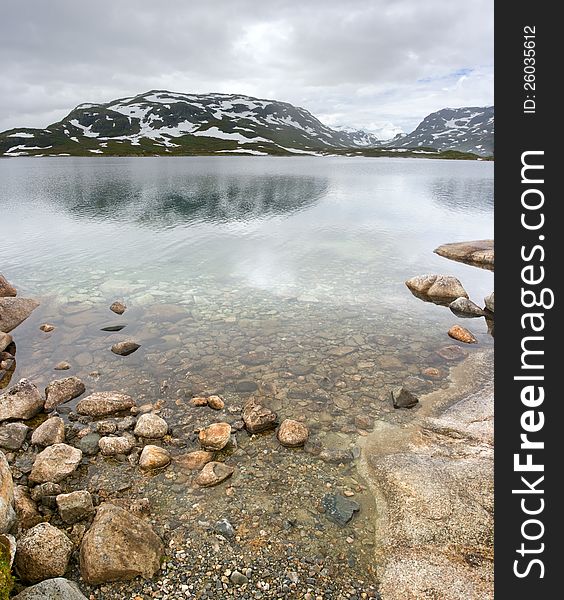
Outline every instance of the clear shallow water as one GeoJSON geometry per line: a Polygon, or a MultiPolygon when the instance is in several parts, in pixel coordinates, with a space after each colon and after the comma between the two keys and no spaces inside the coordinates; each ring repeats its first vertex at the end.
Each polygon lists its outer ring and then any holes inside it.
{"type": "MultiPolygon", "coordinates": [[[[436,351],[454,343],[445,333],[456,322],[471,329],[480,343],[463,349],[470,353],[493,344],[483,319],[459,320],[446,308],[417,300],[404,286],[405,279],[425,272],[457,275],[478,305],[493,288],[493,273],[440,258],[431,251],[442,243],[493,237],[493,163],[413,159],[212,157],[208,158],[72,158],[0,160],[0,270],[23,294],[41,299],[42,305],[14,332],[18,361],[12,382],[26,376],[41,387],[57,376],[76,375],[84,379],[88,392],[120,389],[133,395],[139,404],[160,402],[161,414],[173,426],[173,453],[197,449],[195,430],[214,421],[239,419],[237,410],[251,394],[263,396],[280,417],[303,418],[311,429],[312,453],[281,452],[273,435],[256,440],[241,432],[237,435],[239,448],[230,459],[238,470],[232,480],[235,495],[226,509],[223,486],[205,491],[206,510],[199,517],[257,515],[272,539],[292,536],[280,523],[291,514],[304,526],[296,535],[310,544],[313,552],[341,543],[342,531],[303,506],[302,498],[311,499],[312,508],[328,489],[356,489],[355,471],[318,461],[316,449],[349,450],[375,419],[410,420],[417,411],[394,411],[388,398],[391,387],[406,382],[421,394],[446,384],[451,363],[436,351]],[[221,393],[231,411],[217,413],[188,406],[192,394],[221,393]],[[125,338],[141,343],[141,349],[127,357],[114,356],[108,347],[125,338]],[[123,299],[129,308],[121,318],[107,310],[113,300],[123,299]],[[99,328],[118,323],[127,325],[121,333],[104,333],[99,328]],[[53,322],[56,331],[47,335],[37,329],[42,322],[53,322]],[[52,370],[61,359],[71,363],[72,369],[61,373],[52,370]],[[423,374],[427,367],[439,369],[437,379],[423,374]]],[[[99,485],[112,487],[107,481],[133,478],[135,485],[128,493],[150,496],[161,508],[160,517],[181,522],[200,491],[186,487],[190,479],[172,470],[143,480],[128,463],[111,464],[99,458],[88,469],[99,485]]],[[[364,508],[352,523],[351,554],[370,563],[373,501],[359,490],[355,496],[364,508]]]]}

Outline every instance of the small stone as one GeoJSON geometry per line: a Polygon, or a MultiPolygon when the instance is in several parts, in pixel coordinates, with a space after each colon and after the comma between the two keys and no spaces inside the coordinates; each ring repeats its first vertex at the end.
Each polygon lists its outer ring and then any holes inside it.
{"type": "Polygon", "coordinates": [[[46,482],[32,488],[31,493],[31,497],[34,502],[41,502],[44,498],[51,497],[55,497],[62,493],[62,489],[60,485],[56,483],[50,482],[46,482]]]}
{"type": "Polygon", "coordinates": [[[412,408],[418,404],[419,400],[414,394],[404,387],[400,387],[400,388],[391,392],[391,396],[394,408],[412,408]]]}
{"type": "Polygon", "coordinates": [[[190,400],[190,404],[195,407],[200,407],[207,406],[208,400],[206,397],[201,397],[197,396],[199,397],[194,397],[190,400]]]}
{"type": "Polygon", "coordinates": [[[356,502],[348,499],[340,494],[332,493],[327,493],[323,498],[321,503],[327,518],[332,521],[341,526],[345,526],[352,518],[355,512],[360,511],[360,505],[356,502]]]}
{"type": "Polygon", "coordinates": [[[96,432],[103,436],[106,435],[110,435],[116,433],[118,429],[116,421],[98,421],[96,424],[96,432]]]}
{"type": "Polygon", "coordinates": [[[124,324],[119,324],[117,325],[112,325],[103,327],[99,330],[106,332],[117,332],[122,330],[127,326],[124,324]]]}
{"type": "Polygon", "coordinates": [[[452,338],[465,343],[477,343],[477,340],[473,334],[467,329],[458,325],[454,325],[448,330],[448,335],[452,338]]]}
{"type": "Polygon", "coordinates": [[[225,518],[216,522],[214,526],[214,531],[219,534],[224,536],[226,538],[231,538],[235,536],[235,531],[233,527],[229,521],[225,518]]]}
{"type": "Polygon", "coordinates": [[[247,577],[238,571],[233,571],[230,576],[230,580],[234,585],[238,585],[239,586],[247,584],[249,580],[248,579],[247,577]]]}
{"type": "Polygon", "coordinates": [[[286,419],[281,424],[277,434],[277,437],[281,445],[288,447],[296,447],[303,446],[307,441],[309,436],[309,432],[306,426],[302,423],[298,421],[290,419],[286,419]]]}
{"type": "Polygon", "coordinates": [[[207,398],[207,402],[208,406],[214,410],[220,410],[224,409],[225,405],[225,404],[222,398],[216,395],[212,395],[207,398]]]}
{"type": "Polygon", "coordinates": [[[481,317],[485,315],[485,312],[476,304],[467,298],[461,297],[455,300],[449,304],[450,310],[456,315],[465,318],[481,317]]]}
{"type": "Polygon", "coordinates": [[[193,482],[201,487],[211,487],[219,484],[229,478],[234,473],[234,468],[223,463],[217,462],[208,462],[203,468],[193,482]]]}
{"type": "Polygon", "coordinates": [[[45,405],[45,409],[47,412],[52,410],[57,406],[73,399],[85,392],[85,384],[78,378],[73,376],[68,378],[52,381],[45,389],[46,398],[45,405]]]}
{"type": "Polygon", "coordinates": [[[54,325],[45,323],[46,324],[43,324],[38,328],[42,331],[46,333],[51,332],[55,329],[55,326],[54,325]]]}
{"type": "Polygon", "coordinates": [[[89,456],[93,456],[97,454],[99,450],[99,441],[102,437],[97,433],[92,432],[87,434],[79,440],[78,444],[78,448],[82,451],[84,455],[89,456]]]}
{"type": "Polygon", "coordinates": [[[441,377],[442,375],[440,370],[436,368],[432,367],[428,367],[424,369],[423,368],[422,374],[426,377],[432,378],[433,379],[437,379],[441,377]]]}
{"type": "Polygon", "coordinates": [[[31,439],[31,444],[45,447],[65,442],[65,427],[62,418],[55,416],[46,420],[34,430],[31,439]]]}
{"type": "Polygon", "coordinates": [[[126,308],[127,308],[125,304],[119,301],[114,301],[110,306],[110,310],[115,313],[119,315],[121,315],[125,312],[126,308]]]}
{"type": "Polygon", "coordinates": [[[204,429],[199,432],[199,440],[203,448],[209,450],[220,450],[224,448],[230,440],[231,432],[231,426],[227,423],[221,422],[219,423],[215,423],[204,429]]]}
{"type": "Polygon", "coordinates": [[[82,452],[78,449],[63,443],[58,443],[46,448],[36,456],[29,478],[30,482],[34,483],[53,482],[58,483],[77,469],[82,459],[82,452]]]}
{"type": "Polygon", "coordinates": [[[139,437],[155,439],[163,438],[168,433],[168,425],[164,419],[154,414],[148,413],[140,416],[135,426],[134,434],[139,437]]]}
{"type": "Polygon", "coordinates": [[[460,360],[468,356],[468,350],[459,346],[452,345],[450,346],[446,346],[438,350],[437,353],[440,357],[450,362],[460,360]]]}
{"type": "Polygon", "coordinates": [[[26,379],[22,379],[19,383],[13,386],[7,393],[0,395],[0,421],[15,419],[25,420],[33,418],[43,409],[44,401],[37,387],[26,379]]]}
{"type": "Polygon", "coordinates": [[[127,356],[131,354],[137,350],[141,345],[137,343],[132,341],[126,340],[128,341],[124,341],[116,343],[111,347],[111,351],[115,354],[122,356],[127,356]]]}
{"type": "Polygon", "coordinates": [[[76,411],[79,414],[94,417],[101,417],[131,409],[135,404],[134,400],[128,395],[118,392],[113,391],[111,392],[97,392],[83,399],[77,404],[76,411]]]}
{"type": "Polygon", "coordinates": [[[62,361],[58,363],[57,364],[54,368],[54,370],[69,370],[71,367],[70,363],[69,363],[65,361],[62,361]]]}
{"type": "Polygon", "coordinates": [[[188,470],[201,470],[205,465],[213,460],[214,454],[213,452],[201,451],[195,451],[175,457],[174,461],[178,464],[179,467],[188,470]]]}
{"type": "Polygon", "coordinates": [[[365,430],[371,430],[373,427],[373,419],[365,414],[360,414],[355,417],[355,426],[360,429],[365,430]]]}
{"type": "Polygon", "coordinates": [[[14,487],[14,507],[18,521],[18,523],[22,530],[30,529],[45,519],[39,512],[36,504],[30,496],[28,487],[19,485],[14,487]]]}
{"type": "Polygon", "coordinates": [[[71,524],[91,516],[94,512],[94,508],[91,495],[87,490],[79,490],[70,493],[57,495],[56,500],[57,506],[62,520],[67,523],[71,524]]]}
{"type": "Polygon", "coordinates": [[[117,454],[129,454],[135,445],[135,439],[129,434],[126,436],[104,436],[99,439],[98,446],[103,456],[113,456],[117,454]]]}
{"type": "Polygon", "coordinates": [[[60,530],[47,523],[40,523],[23,534],[18,541],[15,563],[18,574],[23,581],[34,582],[64,575],[73,549],[73,545],[69,538],[60,530]]]}
{"type": "Polygon", "coordinates": [[[22,423],[5,423],[0,426],[0,447],[9,450],[19,450],[23,444],[30,428],[22,423]]]}
{"type": "Polygon", "coordinates": [[[139,460],[139,465],[141,469],[148,470],[153,470],[165,467],[171,462],[170,454],[166,449],[153,445],[146,445],[142,451],[139,460]]]}
{"type": "Polygon", "coordinates": [[[249,433],[253,434],[275,428],[277,423],[277,414],[268,408],[262,405],[258,399],[252,398],[245,405],[243,409],[242,418],[245,424],[245,427],[249,433]]]}

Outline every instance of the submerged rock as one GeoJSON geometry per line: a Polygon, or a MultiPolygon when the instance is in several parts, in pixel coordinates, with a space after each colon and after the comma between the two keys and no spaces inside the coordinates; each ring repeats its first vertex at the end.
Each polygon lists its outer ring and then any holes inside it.
{"type": "Polygon", "coordinates": [[[164,553],[164,546],[161,540],[151,527],[149,522],[132,514],[126,510],[112,504],[104,503],[99,507],[91,527],[85,534],[81,544],[79,558],[81,575],[88,584],[95,584],[132,579],[138,576],[150,579],[160,568],[161,557],[164,553]]]}
{"type": "Polygon", "coordinates": [[[209,450],[220,450],[224,448],[230,440],[231,432],[231,426],[227,423],[222,422],[220,423],[215,423],[204,429],[199,432],[199,440],[203,448],[209,450]]]}
{"type": "Polygon", "coordinates": [[[234,473],[234,468],[221,462],[208,462],[203,468],[194,481],[195,484],[201,487],[212,487],[221,483],[230,477],[234,473]]]}
{"type": "Polygon", "coordinates": [[[422,299],[427,299],[432,302],[443,303],[452,301],[460,297],[468,298],[468,295],[460,282],[456,277],[444,275],[421,275],[410,279],[404,282],[413,294],[422,299]]]}
{"type": "Polygon", "coordinates": [[[53,381],[46,386],[45,391],[46,397],[45,406],[45,410],[50,411],[59,405],[67,402],[79,396],[84,393],[86,389],[84,383],[77,377],[72,376],[67,378],[53,381]]]}
{"type": "Polygon", "coordinates": [[[323,498],[321,503],[327,518],[340,526],[345,526],[352,518],[355,512],[360,511],[360,505],[356,502],[345,497],[340,494],[332,493],[327,493],[323,498]]]}
{"type": "Polygon", "coordinates": [[[14,329],[29,317],[34,310],[38,307],[40,303],[33,299],[10,297],[0,297],[0,331],[8,333],[14,329]]]}
{"type": "Polygon", "coordinates": [[[37,415],[44,407],[44,400],[36,386],[26,379],[22,379],[19,383],[13,386],[9,391],[4,394],[0,395],[0,421],[12,419],[18,419],[25,420],[30,419],[37,415]]]}
{"type": "Polygon", "coordinates": [[[46,333],[52,332],[55,328],[55,326],[51,324],[46,323],[44,324],[43,324],[38,328],[42,331],[46,333]]]}
{"type": "Polygon", "coordinates": [[[35,483],[53,482],[58,483],[77,469],[82,459],[82,452],[78,449],[63,443],[59,443],[48,447],[36,456],[29,478],[30,482],[35,483]]]}
{"type": "Polygon", "coordinates": [[[252,434],[276,428],[277,422],[277,414],[273,411],[261,404],[260,400],[252,397],[245,405],[243,409],[242,416],[243,421],[248,432],[252,434]]]}
{"type": "Polygon", "coordinates": [[[452,338],[465,343],[477,343],[477,340],[473,334],[467,329],[458,325],[454,325],[448,330],[448,335],[452,338]]]}
{"type": "Polygon", "coordinates": [[[131,396],[119,392],[114,391],[110,392],[98,392],[94,393],[80,401],[77,405],[76,410],[78,414],[95,417],[101,417],[128,410],[135,406],[135,402],[131,396]]]}
{"type": "Polygon", "coordinates": [[[302,423],[298,421],[290,419],[286,419],[281,424],[277,434],[277,437],[281,445],[288,447],[296,447],[303,446],[307,441],[309,436],[309,432],[306,426],[302,423]]]}
{"type": "Polygon", "coordinates": [[[214,454],[213,452],[203,451],[194,451],[175,457],[174,461],[181,468],[189,470],[201,470],[205,465],[213,460],[214,454]]]}
{"type": "Polygon", "coordinates": [[[391,391],[391,396],[394,408],[412,408],[418,404],[419,400],[413,393],[404,387],[397,388],[399,389],[391,391]]]}
{"type": "Polygon", "coordinates": [[[443,244],[433,251],[439,255],[456,261],[490,270],[494,270],[494,241],[490,239],[485,240],[480,240],[443,244]]]}
{"type": "Polygon", "coordinates": [[[485,311],[476,304],[467,298],[461,297],[455,300],[449,304],[450,310],[456,315],[464,318],[481,317],[485,315],[485,311]]]}
{"type": "Polygon", "coordinates": [[[58,363],[57,364],[54,368],[54,370],[67,370],[71,368],[71,366],[68,362],[64,361],[62,361],[58,363]]]}
{"type": "Polygon", "coordinates": [[[73,549],[73,545],[70,539],[60,530],[47,523],[40,523],[23,534],[18,541],[15,563],[18,574],[23,581],[33,582],[64,575],[73,549]]]}
{"type": "Polygon", "coordinates": [[[452,345],[446,346],[438,350],[437,353],[440,357],[450,362],[460,360],[468,356],[468,352],[469,351],[459,346],[452,345]]]}
{"type": "Polygon", "coordinates": [[[122,356],[127,356],[131,354],[140,348],[140,344],[129,340],[126,341],[118,342],[111,347],[111,351],[115,354],[122,356]]]}

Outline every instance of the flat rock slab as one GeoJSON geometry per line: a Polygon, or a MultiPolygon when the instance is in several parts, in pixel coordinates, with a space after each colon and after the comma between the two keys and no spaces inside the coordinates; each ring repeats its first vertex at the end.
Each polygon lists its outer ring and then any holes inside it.
{"type": "Polygon", "coordinates": [[[40,303],[33,299],[14,297],[0,297],[0,331],[7,333],[14,329],[29,317],[34,310],[38,307],[40,303]]]}
{"type": "Polygon", "coordinates": [[[435,253],[446,258],[474,266],[494,271],[494,240],[489,239],[487,240],[482,240],[452,243],[442,245],[434,250],[435,253]]]}
{"type": "Polygon", "coordinates": [[[321,503],[323,508],[325,509],[325,514],[328,519],[341,526],[345,526],[352,518],[355,512],[360,511],[360,505],[356,502],[345,497],[340,494],[327,493],[323,498],[321,503]]]}

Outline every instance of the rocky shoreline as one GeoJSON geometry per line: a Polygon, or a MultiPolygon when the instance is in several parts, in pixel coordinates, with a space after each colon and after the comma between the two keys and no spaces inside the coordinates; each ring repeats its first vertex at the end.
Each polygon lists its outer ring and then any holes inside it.
{"type": "MultiPolygon", "coordinates": [[[[164,399],[147,402],[118,389],[101,391],[75,375],[48,382],[43,393],[30,381],[22,380],[0,396],[0,531],[15,550],[14,570],[18,575],[17,598],[53,597],[62,592],[73,600],[133,598],[265,598],[348,599],[425,597],[396,595],[388,582],[398,578],[391,547],[433,579],[433,568],[449,573],[450,566],[436,552],[436,565],[413,562],[416,552],[425,551],[421,542],[399,537],[385,543],[401,519],[388,520],[384,532],[382,514],[391,512],[391,482],[387,496],[382,487],[398,464],[386,465],[386,455],[372,447],[383,426],[403,430],[406,469],[415,473],[430,467],[406,442],[405,431],[428,431],[425,435],[444,436],[453,418],[429,412],[433,395],[419,398],[406,387],[392,394],[394,408],[419,408],[407,418],[377,419],[359,413],[345,431],[357,434],[358,442],[347,449],[320,444],[316,434],[322,424],[309,422],[298,408],[280,418],[263,390],[249,385],[244,403],[210,390],[193,391],[187,405],[193,415],[183,437],[164,399]],[[431,416],[442,418],[448,425],[431,424],[431,416]]],[[[15,368],[15,345],[9,333],[4,334],[5,368],[0,377],[6,386],[15,368]]],[[[344,345],[331,348],[332,359],[351,366],[356,348],[344,345]]],[[[457,290],[455,311],[488,316],[457,290]]],[[[447,346],[436,353],[446,362],[457,362],[468,354],[459,346],[447,346]]],[[[131,339],[113,344],[111,352],[125,357],[142,347],[131,339]]],[[[6,302],[0,297],[0,322],[8,323],[1,308],[12,305],[16,290],[4,280],[0,281],[11,294],[6,302]]],[[[247,353],[243,364],[262,365],[261,350],[247,353]]],[[[441,370],[431,366],[420,370],[429,381],[443,376],[441,370]]],[[[410,377],[419,391],[429,385],[423,377],[410,377]]],[[[121,316],[127,307],[117,301],[109,309],[121,316]]],[[[457,368],[475,370],[479,367],[468,359],[457,368]]],[[[56,327],[44,322],[39,329],[49,335],[56,327]]],[[[64,360],[54,367],[66,371],[71,365],[64,360]]],[[[338,414],[351,405],[336,403],[338,414]]],[[[460,545],[472,542],[462,536],[460,545]]]]}

